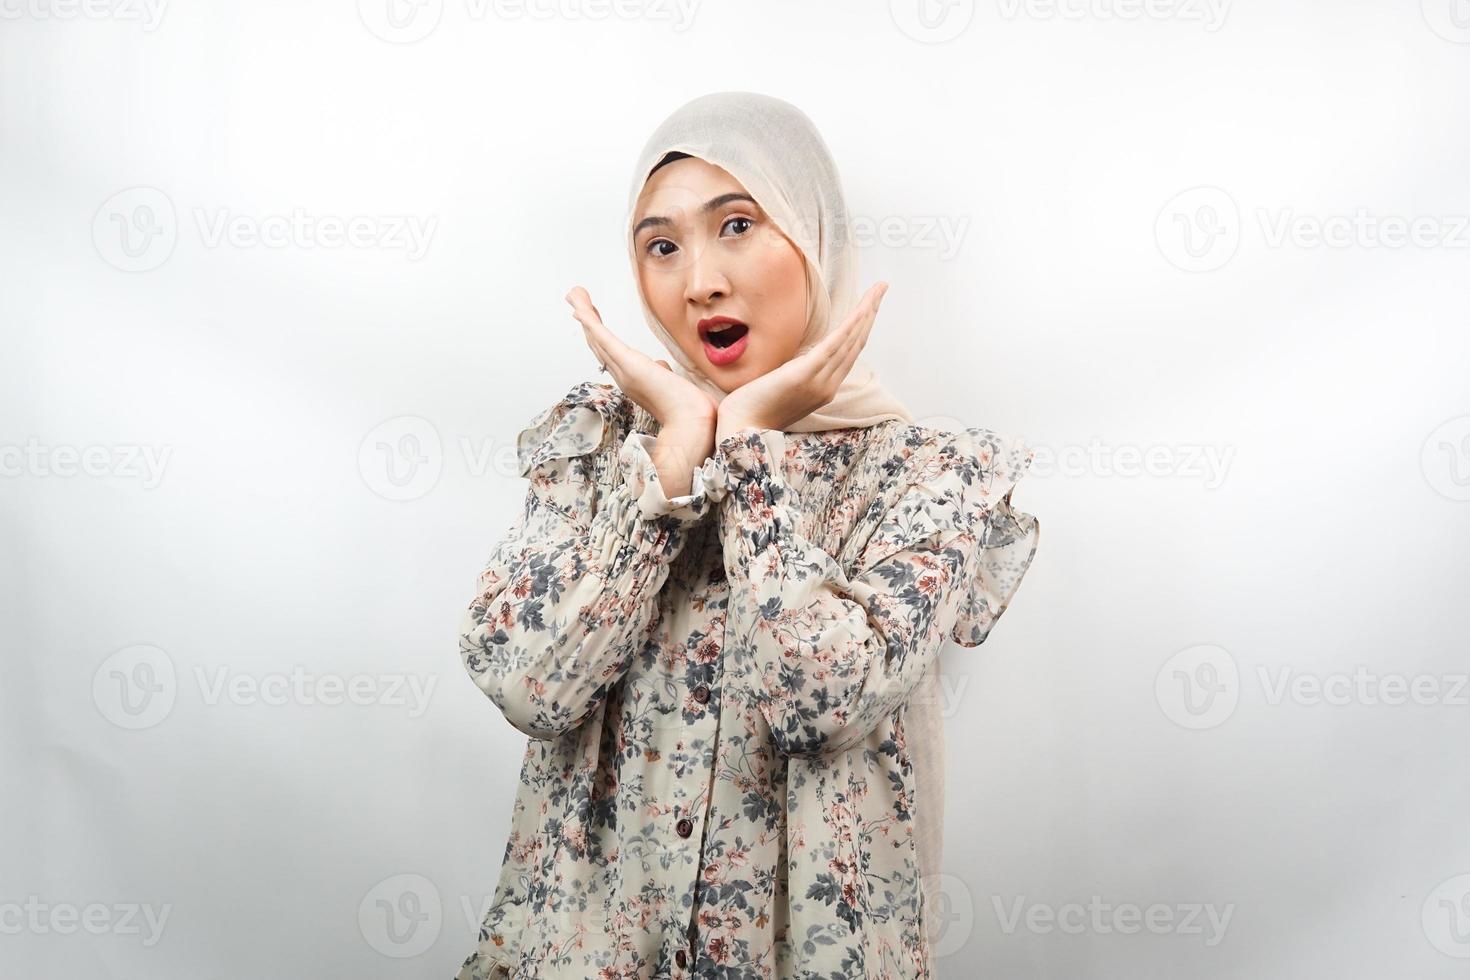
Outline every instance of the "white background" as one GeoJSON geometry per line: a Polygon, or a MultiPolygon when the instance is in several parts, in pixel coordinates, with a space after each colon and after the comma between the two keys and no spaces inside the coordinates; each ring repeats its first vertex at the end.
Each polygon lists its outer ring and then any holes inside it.
{"type": "Polygon", "coordinates": [[[1470,956],[1470,790],[1462,762],[1470,716],[1463,614],[1470,526],[1470,186],[1470,4],[1109,0],[845,5],[808,2],[509,6],[459,0],[332,2],[140,3],[0,0],[0,326],[0,618],[5,634],[0,690],[0,973],[13,977],[450,978],[466,955],[500,863],[523,741],[463,673],[454,631],[481,564],[521,506],[514,433],[596,366],[561,297],[580,282],[623,338],[659,354],[638,312],[620,229],[633,159],[656,123],[689,97],[724,88],[761,91],[794,101],[816,121],[838,160],[865,245],[862,281],[893,284],[864,357],[922,420],[1020,435],[1039,450],[1014,499],[1042,521],[1036,564],[985,646],[945,649],[949,770],[944,978],[1434,978],[1463,976],[1470,956]],[[330,225],[356,218],[357,241],[333,244],[330,225]]]}

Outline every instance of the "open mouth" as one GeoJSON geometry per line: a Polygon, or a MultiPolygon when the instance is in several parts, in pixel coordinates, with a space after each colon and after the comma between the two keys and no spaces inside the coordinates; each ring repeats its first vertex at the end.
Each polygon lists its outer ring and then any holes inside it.
{"type": "Polygon", "coordinates": [[[718,367],[730,366],[740,359],[748,344],[749,326],[729,316],[714,316],[699,321],[698,329],[706,358],[711,365],[718,367]]]}
{"type": "Polygon", "coordinates": [[[749,327],[742,323],[732,322],[712,326],[705,331],[705,337],[715,348],[724,349],[730,347],[747,334],[749,327]]]}

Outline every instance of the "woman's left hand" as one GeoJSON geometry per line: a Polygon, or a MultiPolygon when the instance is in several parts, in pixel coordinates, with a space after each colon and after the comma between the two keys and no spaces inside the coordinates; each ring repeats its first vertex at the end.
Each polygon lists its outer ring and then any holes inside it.
{"type": "Polygon", "coordinates": [[[841,325],[832,330],[810,349],[794,357],[779,367],[729,392],[719,403],[715,444],[741,428],[784,429],[830,402],[849,373],[866,342],[889,284],[880,282],[870,288],[841,325]]]}

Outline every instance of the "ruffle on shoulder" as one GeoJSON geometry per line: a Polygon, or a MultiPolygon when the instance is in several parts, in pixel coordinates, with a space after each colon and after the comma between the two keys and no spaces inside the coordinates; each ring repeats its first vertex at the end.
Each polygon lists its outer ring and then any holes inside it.
{"type": "Polygon", "coordinates": [[[946,434],[945,455],[952,459],[968,489],[964,497],[961,517],[972,527],[998,506],[1008,505],[1011,492],[1029,468],[1034,456],[1034,450],[1022,440],[979,427],[971,427],[946,434]]]}
{"type": "Polygon", "coordinates": [[[958,614],[951,635],[958,644],[972,648],[983,642],[1015,594],[1034,557],[1039,541],[1039,519],[1012,506],[1011,491],[1030,467],[1035,450],[1021,439],[1004,436],[986,428],[972,427],[956,432],[952,445],[956,461],[962,460],[961,475],[969,477],[961,508],[961,518],[978,535],[975,562],[958,607],[958,614]]]}
{"type": "Polygon", "coordinates": [[[538,414],[518,433],[516,442],[520,476],[529,476],[534,469],[555,459],[576,457],[598,452],[606,447],[606,439],[624,413],[624,395],[614,384],[583,381],[574,385],[562,399],[538,414]]]}
{"type": "Polygon", "coordinates": [[[897,553],[946,533],[965,532],[976,540],[975,550],[966,572],[951,638],[969,648],[982,643],[1014,594],[1033,558],[1039,537],[1039,523],[1034,516],[1011,507],[1011,491],[1029,467],[1035,451],[1024,442],[979,426],[955,431],[929,430],[929,438],[916,450],[881,522],[863,547],[861,565],[868,569],[897,553]]]}

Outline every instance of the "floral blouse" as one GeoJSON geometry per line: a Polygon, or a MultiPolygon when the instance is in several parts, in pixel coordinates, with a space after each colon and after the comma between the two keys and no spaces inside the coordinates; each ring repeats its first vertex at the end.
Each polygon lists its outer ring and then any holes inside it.
{"type": "Polygon", "coordinates": [[[807,434],[745,428],[725,437],[693,475],[690,494],[666,498],[651,456],[659,423],[612,384],[580,382],[517,437],[521,471],[530,481],[523,513],[493,551],[461,623],[460,654],[473,681],[528,740],[499,877],[477,944],[455,979],[772,978],[930,978],[932,898],[921,885],[915,842],[914,746],[904,736],[910,696],[931,671],[944,639],[978,646],[1006,607],[1034,556],[1040,526],[1034,517],[1011,509],[1009,492],[1031,461],[1031,449],[984,428],[947,432],[897,421],[807,434]]]}

